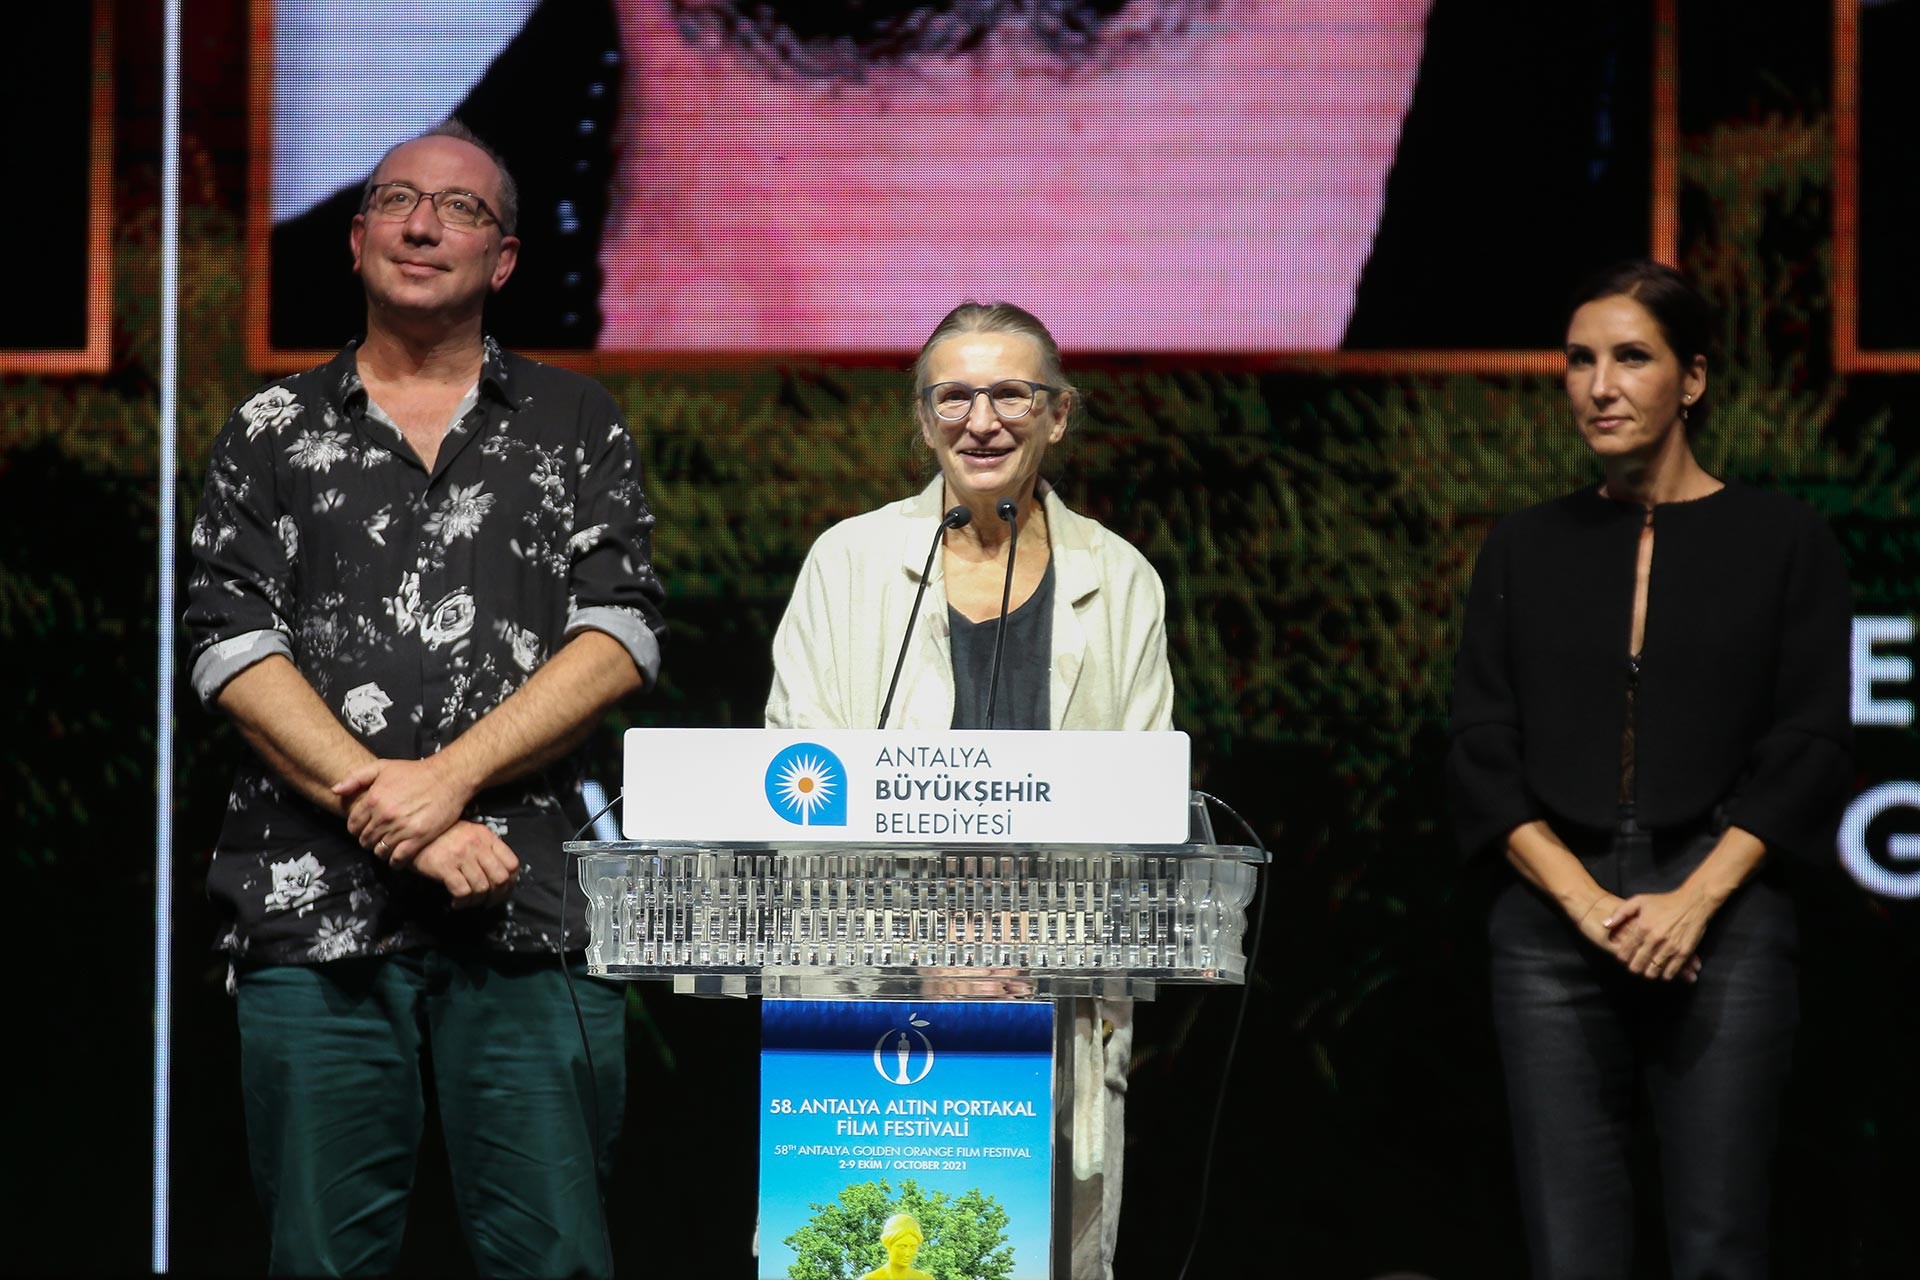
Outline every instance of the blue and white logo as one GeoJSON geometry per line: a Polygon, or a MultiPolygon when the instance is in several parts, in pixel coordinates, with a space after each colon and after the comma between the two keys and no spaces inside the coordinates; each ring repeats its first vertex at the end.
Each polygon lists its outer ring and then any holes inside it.
{"type": "Polygon", "coordinates": [[[847,826],[847,780],[845,768],[835,754],[816,744],[803,742],[786,747],[772,758],[765,775],[765,795],[773,810],[787,822],[804,826],[847,826]]]}
{"type": "Polygon", "coordinates": [[[884,1033],[874,1045],[872,1054],[874,1070],[891,1084],[904,1086],[916,1084],[925,1079],[934,1065],[935,1051],[929,1037],[920,1029],[932,1025],[927,1020],[911,1017],[906,1028],[893,1028],[884,1033]]]}

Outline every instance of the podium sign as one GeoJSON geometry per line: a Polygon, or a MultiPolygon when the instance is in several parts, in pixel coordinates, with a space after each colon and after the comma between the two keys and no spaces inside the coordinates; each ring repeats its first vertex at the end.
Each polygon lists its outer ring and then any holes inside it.
{"type": "Polygon", "coordinates": [[[916,1274],[1001,1276],[1009,1280],[1043,1280],[1051,1274],[1053,1005],[1044,1002],[836,1001],[766,1000],[763,1005],[760,1250],[761,1280],[823,1275],[857,1278],[896,1260],[916,1274]]]}
{"type": "Polygon", "coordinates": [[[1075,1150],[1077,1120],[1093,1121],[1074,1096],[1073,1045],[1083,1023],[1052,1002],[1075,997],[1150,998],[1159,983],[1233,984],[1245,981],[1244,932],[1262,850],[1215,844],[1203,810],[1189,808],[1189,740],[1180,732],[916,732],[668,729],[629,731],[625,739],[623,842],[567,843],[587,905],[589,972],[604,979],[670,978],[678,992],[764,997],[758,1273],[762,1280],[863,1280],[883,1276],[1065,1280],[1075,1231],[1096,1229],[1071,1173],[1099,1167],[1100,1149],[1075,1150]]]}
{"type": "Polygon", "coordinates": [[[1180,732],[1004,731],[907,732],[868,730],[630,729],[625,736],[623,833],[627,839],[661,843],[882,844],[1182,844],[1189,838],[1189,741],[1180,732]]]}

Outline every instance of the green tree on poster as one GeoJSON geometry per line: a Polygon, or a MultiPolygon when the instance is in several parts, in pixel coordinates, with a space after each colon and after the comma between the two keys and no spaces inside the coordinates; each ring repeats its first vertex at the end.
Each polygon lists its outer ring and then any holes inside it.
{"type": "Polygon", "coordinates": [[[879,1236],[889,1215],[908,1212],[919,1221],[926,1240],[913,1265],[941,1280],[1010,1280],[1015,1259],[1004,1232],[1010,1217],[994,1198],[974,1188],[955,1198],[943,1191],[927,1191],[910,1178],[903,1182],[897,1198],[886,1179],[847,1186],[833,1203],[812,1205],[814,1218],[783,1242],[798,1255],[788,1272],[790,1280],[855,1280],[887,1261],[879,1236]]]}

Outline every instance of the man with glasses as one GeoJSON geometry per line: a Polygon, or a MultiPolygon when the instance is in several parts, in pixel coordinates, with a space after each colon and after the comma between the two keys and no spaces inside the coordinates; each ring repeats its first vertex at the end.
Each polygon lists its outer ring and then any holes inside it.
{"type": "Polygon", "coordinates": [[[205,703],[231,716],[254,752],[240,768],[208,880],[236,990],[252,1173],[271,1224],[273,1274],[385,1273],[396,1267],[428,1097],[438,1106],[467,1242],[483,1275],[603,1275],[611,1270],[601,1201],[624,1100],[624,992],[607,984],[569,981],[556,956],[583,975],[581,910],[566,913],[563,842],[585,823],[574,750],[614,703],[657,677],[662,589],[650,563],[651,522],[634,445],[613,399],[591,381],[504,352],[483,333],[483,304],[514,272],[518,192],[500,160],[456,121],[391,149],[370,177],[349,238],[366,297],[366,336],[323,366],[270,384],[238,409],[213,446],[189,586],[194,685],[205,703]]]}

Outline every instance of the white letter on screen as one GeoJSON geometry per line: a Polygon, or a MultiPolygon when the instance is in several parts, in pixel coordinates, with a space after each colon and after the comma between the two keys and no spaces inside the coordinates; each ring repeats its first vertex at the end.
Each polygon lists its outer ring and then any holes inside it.
{"type": "Polygon", "coordinates": [[[1875,645],[1909,645],[1915,639],[1915,621],[1913,617],[1883,616],[1858,616],[1853,621],[1851,667],[1851,713],[1854,724],[1862,726],[1905,727],[1913,723],[1915,716],[1914,702],[1909,699],[1879,699],[1874,696],[1875,684],[1906,684],[1914,678],[1913,662],[1910,658],[1875,653],[1875,645]]]}
{"type": "Polygon", "coordinates": [[[1902,781],[1883,784],[1860,794],[1849,807],[1841,823],[1838,839],[1840,860],[1861,886],[1882,897],[1904,899],[1920,898],[1920,864],[1920,835],[1912,831],[1889,833],[1886,844],[1886,861],[1912,868],[1897,870],[1886,866],[1872,856],[1867,845],[1867,830],[1874,820],[1890,810],[1904,808],[1920,816],[1920,782],[1902,781]]]}

